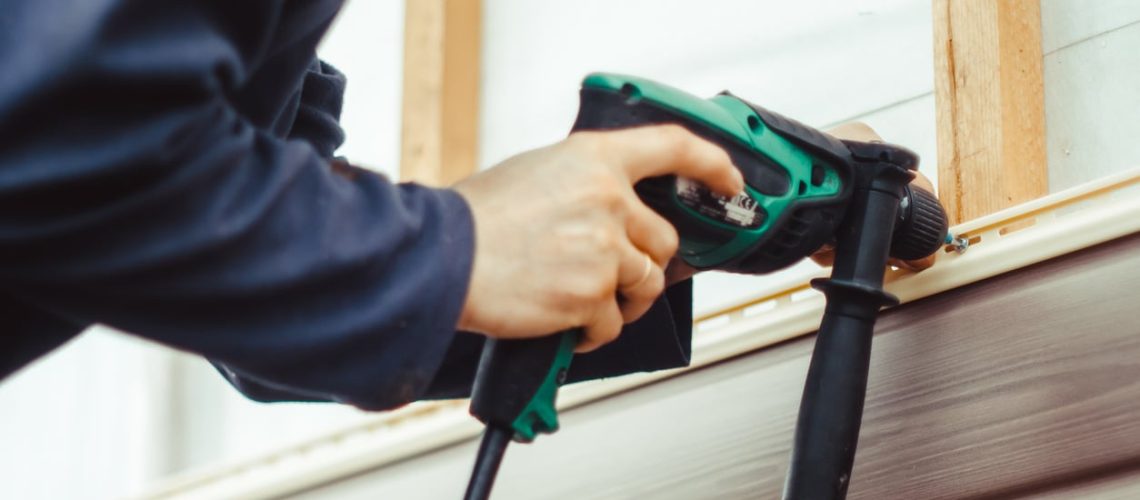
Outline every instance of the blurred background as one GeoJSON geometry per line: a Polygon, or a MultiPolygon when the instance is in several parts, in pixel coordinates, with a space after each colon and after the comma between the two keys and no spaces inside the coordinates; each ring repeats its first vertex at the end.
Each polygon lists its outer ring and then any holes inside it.
{"type": "MultiPolygon", "coordinates": [[[[484,0],[478,162],[483,169],[521,151],[564,138],[576,114],[578,84],[589,71],[611,71],[648,77],[705,96],[727,89],[746,99],[820,128],[854,120],[867,122],[887,140],[911,147],[925,159],[921,170],[937,183],[931,1],[927,0],[707,0],[699,2],[682,0],[484,0]]],[[[2,497],[23,499],[112,498],[127,495],[166,475],[222,463],[233,463],[371,418],[368,414],[333,405],[259,404],[242,399],[204,360],[99,326],[0,384],[0,469],[5,480],[2,497]]],[[[1137,3],[1105,0],[1083,17],[1069,15],[1090,2],[1042,1],[1050,191],[1059,190],[1138,163],[1140,142],[1135,140],[1140,78],[1134,69],[1140,30],[1137,3]]],[[[403,0],[350,0],[321,46],[319,54],[349,76],[342,122],[349,138],[339,153],[355,163],[399,178],[404,19],[403,0]]],[[[697,278],[695,309],[708,312],[755,293],[780,277],[749,278],[711,274],[697,278]]],[[[813,270],[806,264],[786,272],[794,276],[813,270]]]]}

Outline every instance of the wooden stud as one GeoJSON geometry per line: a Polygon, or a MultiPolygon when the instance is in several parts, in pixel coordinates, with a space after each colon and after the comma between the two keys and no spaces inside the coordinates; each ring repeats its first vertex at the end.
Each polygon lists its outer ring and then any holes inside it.
{"type": "Polygon", "coordinates": [[[1044,139],[1043,66],[1039,0],[933,0],[935,63],[935,87],[939,172],[939,194],[953,223],[970,220],[1049,193],[1044,139]]]}
{"type": "Polygon", "coordinates": [[[404,49],[401,160],[401,179],[433,185],[449,185],[475,171],[477,159],[479,80],[482,13],[481,0],[405,0],[405,45],[404,49]]]}

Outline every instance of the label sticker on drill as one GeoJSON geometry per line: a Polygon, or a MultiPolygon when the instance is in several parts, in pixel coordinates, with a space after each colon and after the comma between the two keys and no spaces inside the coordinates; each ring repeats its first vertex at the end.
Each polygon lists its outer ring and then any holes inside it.
{"type": "Polygon", "coordinates": [[[744,193],[738,194],[730,199],[715,194],[703,185],[695,181],[680,177],[676,177],[675,188],[677,197],[685,206],[702,215],[720,222],[749,229],[755,229],[761,226],[764,221],[765,214],[756,200],[744,193]]]}

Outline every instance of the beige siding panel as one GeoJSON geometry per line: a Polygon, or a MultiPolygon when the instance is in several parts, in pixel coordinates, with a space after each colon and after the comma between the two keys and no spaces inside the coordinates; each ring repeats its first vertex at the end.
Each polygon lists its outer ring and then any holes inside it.
{"type": "Polygon", "coordinates": [[[1071,500],[1075,499],[1086,500],[1134,500],[1140,497],[1140,473],[1134,470],[1129,473],[1122,475],[1096,479],[1050,490],[1045,492],[1029,494],[1018,498],[1029,500],[1071,500]]]}

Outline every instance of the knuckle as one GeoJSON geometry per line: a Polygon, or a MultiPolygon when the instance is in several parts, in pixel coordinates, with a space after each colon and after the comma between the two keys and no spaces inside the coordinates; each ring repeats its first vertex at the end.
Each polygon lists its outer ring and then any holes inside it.
{"type": "Polygon", "coordinates": [[[599,345],[603,345],[613,341],[618,337],[621,331],[622,322],[614,322],[606,321],[605,324],[598,325],[596,332],[599,341],[599,345]]]}
{"type": "Polygon", "coordinates": [[[730,158],[727,152],[722,148],[706,140],[699,138],[694,138],[694,140],[688,141],[684,146],[684,150],[677,153],[684,163],[688,165],[699,173],[706,173],[713,169],[725,164],[730,163],[730,158]]]}
{"type": "Polygon", "coordinates": [[[612,146],[611,134],[601,131],[583,132],[582,139],[584,143],[583,147],[592,154],[600,156],[606,149],[612,146]]]}
{"type": "Polygon", "coordinates": [[[589,147],[597,134],[591,131],[577,131],[571,133],[563,140],[563,144],[572,147],[589,147]]]}
{"type": "Polygon", "coordinates": [[[708,171],[723,163],[721,160],[723,155],[727,155],[720,148],[710,144],[695,144],[691,149],[689,159],[692,164],[703,172],[708,171]]]}
{"type": "Polygon", "coordinates": [[[592,303],[600,306],[609,301],[613,300],[616,286],[609,280],[596,280],[594,288],[590,292],[590,296],[592,303]]]}
{"type": "Polygon", "coordinates": [[[683,126],[676,123],[669,123],[661,126],[660,130],[662,134],[666,135],[671,142],[681,142],[688,138],[692,134],[683,126]]]}
{"type": "Polygon", "coordinates": [[[622,192],[618,185],[616,177],[610,172],[601,171],[594,174],[595,178],[593,183],[595,187],[591,192],[594,202],[602,206],[609,207],[613,207],[620,204],[623,200],[622,192]]]}
{"type": "Polygon", "coordinates": [[[677,253],[679,246],[679,238],[675,229],[670,225],[667,224],[659,228],[655,226],[653,232],[645,235],[639,241],[644,242],[643,250],[657,266],[664,268],[668,263],[677,253]]]}
{"type": "Polygon", "coordinates": [[[660,256],[665,259],[671,258],[677,251],[679,247],[679,236],[675,228],[670,225],[668,225],[665,230],[659,231],[659,236],[661,239],[661,245],[664,255],[660,256]]]}
{"type": "Polygon", "coordinates": [[[593,337],[593,333],[589,329],[585,329],[579,343],[575,350],[578,353],[585,353],[594,350],[596,347],[593,337]]]}
{"type": "Polygon", "coordinates": [[[647,309],[652,303],[664,290],[664,276],[662,271],[654,271],[646,280],[633,290],[631,290],[628,299],[632,302],[643,302],[643,309],[647,309]]]}
{"type": "MultiPolygon", "coordinates": [[[[603,165],[604,157],[602,153],[598,152],[591,141],[588,145],[571,148],[567,156],[568,160],[564,166],[588,174],[594,173],[600,171],[599,167],[603,165]]],[[[590,181],[596,180],[591,178],[590,181]]]]}
{"type": "Polygon", "coordinates": [[[679,160],[684,163],[692,163],[695,143],[691,134],[685,129],[678,125],[671,125],[665,132],[667,142],[670,154],[679,160]]]}
{"type": "Polygon", "coordinates": [[[609,227],[594,227],[589,230],[589,237],[591,245],[595,251],[604,252],[608,253],[617,247],[619,243],[619,238],[609,227]]]}
{"type": "Polygon", "coordinates": [[[665,286],[665,281],[664,272],[660,270],[654,270],[651,277],[647,281],[646,287],[650,297],[655,298],[664,292],[665,286]]]}
{"type": "Polygon", "coordinates": [[[702,141],[703,149],[709,156],[710,163],[731,163],[731,156],[725,148],[712,142],[706,141],[702,141]]]}
{"type": "Polygon", "coordinates": [[[557,288],[557,292],[553,298],[556,304],[572,311],[576,315],[581,315],[585,313],[590,302],[591,290],[586,280],[579,279],[568,281],[562,286],[557,288]]]}
{"type": "Polygon", "coordinates": [[[569,152],[576,163],[597,163],[599,159],[604,158],[603,150],[604,146],[604,136],[596,132],[574,132],[561,142],[569,152]]]}
{"type": "Polygon", "coordinates": [[[569,199],[571,203],[585,207],[604,209],[607,212],[620,212],[626,201],[618,179],[613,172],[605,168],[588,168],[582,168],[576,178],[579,185],[573,186],[569,193],[569,199]]]}
{"type": "Polygon", "coordinates": [[[584,273],[581,277],[567,286],[567,299],[577,305],[584,313],[589,314],[607,300],[611,300],[614,293],[614,288],[607,279],[598,277],[595,273],[584,273]]]}

